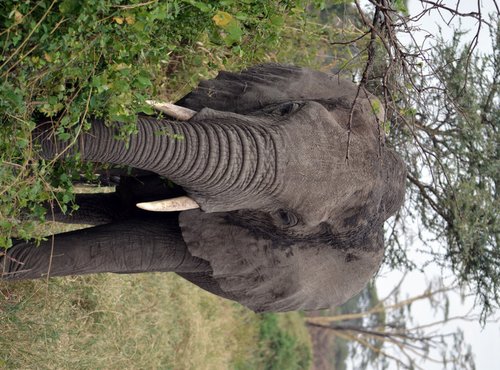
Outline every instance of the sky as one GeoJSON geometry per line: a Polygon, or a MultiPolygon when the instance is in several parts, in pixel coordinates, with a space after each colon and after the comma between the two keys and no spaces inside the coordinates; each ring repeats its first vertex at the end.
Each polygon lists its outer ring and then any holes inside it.
{"type": "MultiPolygon", "coordinates": [[[[470,344],[475,357],[476,369],[481,370],[500,370],[500,322],[490,323],[483,328],[476,322],[461,322],[447,324],[442,330],[451,330],[458,325],[464,332],[466,342],[470,344]]],[[[413,272],[406,276],[402,289],[409,297],[424,292],[431,280],[450,274],[452,272],[444,271],[432,264],[425,268],[424,273],[418,272],[413,272]]],[[[430,31],[433,35],[437,35],[438,25],[442,30],[442,35],[446,40],[452,37],[452,27],[458,28],[459,20],[455,19],[447,26],[450,16],[445,13],[440,14],[434,11],[419,20],[420,29],[430,31]]],[[[394,283],[399,281],[404,272],[400,271],[392,271],[382,270],[376,282],[380,298],[386,295],[394,288],[394,283]]],[[[468,312],[476,304],[472,298],[462,300],[459,294],[451,294],[450,299],[450,316],[468,312]]],[[[412,311],[421,323],[428,322],[435,315],[428,305],[423,304],[413,308],[412,311]]],[[[480,35],[477,50],[482,53],[489,53],[492,49],[490,37],[486,29],[480,35]]],[[[467,0],[461,0],[459,10],[465,13],[477,10],[477,1],[467,0]]],[[[410,15],[416,15],[422,11],[422,4],[417,0],[409,0],[409,7],[410,15]]],[[[482,14],[496,10],[492,0],[481,0],[482,14]]],[[[476,30],[477,22],[469,18],[463,18],[461,22],[461,28],[476,30]]],[[[420,242],[416,236],[415,230],[415,242],[410,248],[412,257],[416,260],[423,258],[417,252],[420,242]]],[[[442,369],[442,365],[434,365],[427,362],[423,367],[428,370],[442,369]]],[[[418,42],[424,42],[425,33],[415,32],[413,35],[418,42]]],[[[455,8],[456,0],[445,0],[444,3],[451,8],[455,8]]],[[[431,46],[436,40],[432,38],[425,39],[426,46],[431,46]]],[[[470,39],[475,35],[473,30],[466,36],[470,39]]],[[[476,308],[474,312],[478,314],[480,310],[476,308]]]]}

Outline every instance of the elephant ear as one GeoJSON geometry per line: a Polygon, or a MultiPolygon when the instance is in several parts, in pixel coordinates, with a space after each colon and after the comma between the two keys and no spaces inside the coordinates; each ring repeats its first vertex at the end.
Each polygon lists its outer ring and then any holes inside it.
{"type": "Polygon", "coordinates": [[[328,244],[313,243],[309,244],[301,243],[285,246],[277,246],[263,235],[259,236],[254,231],[231,222],[232,213],[205,213],[198,210],[181,212],[180,223],[183,237],[191,254],[209,261],[213,270],[213,277],[226,295],[257,312],[325,309],[341,304],[360,291],[379,268],[383,255],[383,237],[381,228],[374,233],[373,237],[366,245],[345,249],[337,248],[328,244]]]}
{"type": "Polygon", "coordinates": [[[272,64],[261,64],[238,73],[221,71],[215,79],[202,81],[196,89],[181,99],[177,104],[197,111],[206,108],[243,114],[251,113],[269,105],[298,100],[303,101],[335,101],[344,97],[350,97],[351,101],[356,94],[356,86],[352,83],[336,76],[295,66],[272,64]]]}

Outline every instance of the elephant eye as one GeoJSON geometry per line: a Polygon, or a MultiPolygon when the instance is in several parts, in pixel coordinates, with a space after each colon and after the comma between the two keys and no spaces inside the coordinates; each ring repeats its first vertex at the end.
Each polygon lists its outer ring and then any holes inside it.
{"type": "Polygon", "coordinates": [[[288,115],[298,110],[301,106],[302,105],[296,102],[287,102],[282,104],[281,104],[277,107],[274,109],[272,113],[275,114],[283,116],[288,115]]]}
{"type": "Polygon", "coordinates": [[[286,210],[282,209],[281,209],[277,211],[277,216],[279,220],[282,224],[283,226],[290,227],[294,226],[298,223],[298,219],[295,214],[286,210]]]}

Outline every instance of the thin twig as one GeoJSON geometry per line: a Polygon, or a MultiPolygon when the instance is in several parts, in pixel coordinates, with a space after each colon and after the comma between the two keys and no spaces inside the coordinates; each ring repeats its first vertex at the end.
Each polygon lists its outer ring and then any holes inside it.
{"type": "Polygon", "coordinates": [[[145,6],[158,2],[158,0],[153,0],[146,2],[142,3],[126,5],[114,5],[110,6],[113,8],[126,9],[132,9],[145,6]]]}

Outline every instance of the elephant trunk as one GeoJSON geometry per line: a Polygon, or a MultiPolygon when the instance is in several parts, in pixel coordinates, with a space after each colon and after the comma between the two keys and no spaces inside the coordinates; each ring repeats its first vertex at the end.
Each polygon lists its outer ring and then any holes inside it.
{"type": "MultiPolygon", "coordinates": [[[[128,143],[116,139],[117,127],[111,128],[98,121],[94,123],[90,131],[80,137],[77,144],[68,152],[80,152],[83,160],[130,166],[136,168],[151,171],[166,177],[184,188],[201,206],[206,211],[228,211],[234,209],[258,207],[254,200],[256,196],[276,189],[277,157],[277,142],[280,136],[268,126],[235,120],[226,123],[216,119],[194,120],[183,122],[161,120],[149,117],[139,117],[137,123],[138,134],[130,136],[128,143]],[[231,204],[231,209],[227,209],[227,204],[231,204]]],[[[43,156],[53,159],[64,145],[60,142],[49,139],[49,132],[44,131],[41,140],[43,156]]]]}

